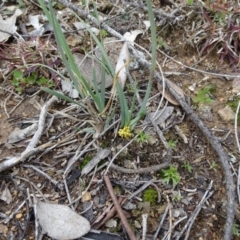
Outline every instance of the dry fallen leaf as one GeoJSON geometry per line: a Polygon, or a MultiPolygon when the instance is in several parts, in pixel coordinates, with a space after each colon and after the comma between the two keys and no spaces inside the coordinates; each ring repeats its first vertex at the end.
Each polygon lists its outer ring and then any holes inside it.
{"type": "Polygon", "coordinates": [[[90,192],[83,192],[82,199],[81,197],[81,202],[91,201],[92,197],[90,192]]]}
{"type": "Polygon", "coordinates": [[[46,233],[51,237],[55,239],[62,240],[68,240],[78,238],[84,235],[90,231],[90,224],[86,219],[75,212],[67,206],[58,204],[45,203],[38,201],[36,207],[36,211],[37,217],[44,233],[46,233]]]}
{"type": "Polygon", "coordinates": [[[8,32],[11,34],[15,33],[17,29],[16,22],[17,17],[21,15],[22,13],[23,12],[19,9],[16,9],[15,13],[9,18],[5,20],[3,20],[1,14],[0,17],[0,30],[1,28],[2,32],[0,32],[0,42],[2,42],[7,41],[10,36],[7,32],[8,32]],[[6,32],[4,32],[5,30],[6,32]]]}
{"type": "Polygon", "coordinates": [[[10,204],[12,201],[12,196],[7,186],[6,186],[2,193],[2,196],[1,194],[0,199],[4,201],[8,204],[10,204]]]}
{"type": "MultiPolygon", "coordinates": [[[[185,100],[185,95],[182,89],[179,87],[174,83],[168,79],[166,78],[164,78],[165,80],[170,86],[172,88],[185,100]]],[[[168,100],[168,101],[174,105],[179,105],[179,104],[171,94],[165,89],[165,91],[164,98],[168,100]]],[[[163,87],[162,89],[162,85],[158,82],[157,87],[159,92],[162,93],[163,87]]]]}
{"type": "Polygon", "coordinates": [[[115,71],[116,75],[118,72],[118,79],[120,84],[122,88],[124,88],[127,77],[126,68],[125,64],[129,62],[130,58],[130,56],[128,48],[128,44],[129,43],[125,42],[120,52],[118,60],[115,71]]]}
{"type": "MultiPolygon", "coordinates": [[[[99,86],[100,88],[101,81],[101,77],[102,68],[101,64],[95,59],[84,55],[82,54],[76,53],[74,54],[73,54],[75,61],[79,68],[81,72],[81,73],[89,84],[93,86],[92,82],[93,78],[93,70],[94,70],[97,77],[97,83],[99,86]]],[[[105,73],[105,88],[111,87],[113,80],[110,74],[105,73]]]]}
{"type": "Polygon", "coordinates": [[[102,149],[98,152],[96,156],[87,163],[82,170],[81,174],[82,176],[88,174],[100,161],[108,156],[111,152],[112,151],[108,148],[104,149],[102,149]]]}
{"type": "Polygon", "coordinates": [[[23,129],[15,128],[10,134],[7,140],[7,142],[11,144],[14,143],[18,142],[25,139],[30,136],[31,136],[36,132],[38,125],[39,124],[35,123],[23,129]]]}
{"type": "Polygon", "coordinates": [[[145,122],[149,122],[149,119],[152,119],[154,115],[156,119],[153,121],[157,124],[159,124],[163,123],[166,119],[170,117],[174,109],[174,107],[166,107],[162,112],[162,109],[157,112],[151,112],[146,115],[145,122]]]}

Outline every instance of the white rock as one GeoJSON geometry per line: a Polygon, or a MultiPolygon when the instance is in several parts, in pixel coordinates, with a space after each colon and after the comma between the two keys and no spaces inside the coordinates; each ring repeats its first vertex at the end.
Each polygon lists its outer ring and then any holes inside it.
{"type": "Polygon", "coordinates": [[[228,122],[232,120],[234,120],[235,116],[234,112],[233,111],[230,106],[225,106],[224,108],[219,110],[218,113],[222,120],[226,122],[228,122]]]}

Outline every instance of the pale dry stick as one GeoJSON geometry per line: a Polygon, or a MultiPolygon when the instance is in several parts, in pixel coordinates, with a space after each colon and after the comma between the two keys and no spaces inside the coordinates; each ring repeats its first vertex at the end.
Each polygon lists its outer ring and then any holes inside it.
{"type": "Polygon", "coordinates": [[[159,52],[176,63],[185,68],[198,72],[205,74],[213,75],[214,76],[223,77],[234,78],[239,77],[239,75],[235,75],[223,74],[216,73],[204,71],[205,70],[200,70],[196,68],[188,66],[177,60],[176,60],[172,57],[165,53],[159,49],[158,48],[158,52],[159,52]]]}
{"type": "Polygon", "coordinates": [[[201,200],[193,212],[191,217],[190,217],[185,225],[182,229],[178,236],[177,235],[176,240],[179,240],[187,228],[187,232],[184,239],[187,240],[192,226],[194,222],[194,221],[198,215],[198,214],[202,208],[203,204],[207,201],[208,198],[212,196],[213,192],[210,192],[210,191],[212,187],[213,181],[211,180],[210,184],[209,184],[207,189],[201,200]]]}
{"type": "Polygon", "coordinates": [[[167,206],[165,210],[163,216],[162,214],[161,220],[157,229],[154,235],[153,240],[156,240],[161,229],[164,221],[166,217],[169,210],[170,206],[168,203],[167,206]]]}
{"type": "Polygon", "coordinates": [[[79,122],[83,120],[81,119],[80,119],[73,117],[70,115],[62,111],[54,110],[52,111],[56,114],[53,115],[58,114],[59,114],[76,122],[79,122]]]}
{"type": "Polygon", "coordinates": [[[25,150],[22,152],[20,157],[15,157],[8,159],[1,163],[0,164],[0,172],[4,171],[13,166],[17,164],[22,161],[26,160],[26,158],[27,158],[38,152],[42,150],[42,146],[44,148],[53,144],[46,143],[48,144],[44,144],[37,148],[35,148],[44,130],[44,124],[46,119],[47,111],[47,110],[53,102],[57,101],[57,97],[53,96],[47,103],[45,103],[41,111],[39,119],[38,129],[35,133],[33,137],[25,150]]]}
{"type": "Polygon", "coordinates": [[[38,91],[27,97],[31,98],[34,97],[34,96],[39,94],[42,90],[40,88],[38,91]]]}
{"type": "Polygon", "coordinates": [[[38,240],[42,238],[40,237],[38,232],[39,228],[39,223],[38,219],[37,215],[38,217],[37,206],[37,200],[35,194],[33,194],[33,207],[35,218],[35,239],[38,240]]]}
{"type": "Polygon", "coordinates": [[[240,105],[240,101],[238,101],[238,104],[235,116],[234,126],[235,134],[236,141],[239,153],[240,153],[240,148],[238,134],[238,130],[237,132],[238,125],[237,127],[238,123],[238,117],[240,105]]]}
{"type": "MultiPolygon", "coordinates": [[[[156,18],[160,19],[160,21],[163,21],[158,23],[160,26],[164,25],[168,20],[168,22],[173,24],[178,21],[181,21],[184,17],[183,15],[177,16],[176,15],[181,9],[181,7],[175,5],[174,1],[172,4],[177,8],[171,11],[173,12],[169,13],[168,13],[161,9],[153,9],[153,12],[156,18]],[[163,19],[164,17],[164,21],[163,19]]],[[[143,11],[148,12],[148,8],[142,3],[140,4],[136,2],[130,1],[126,2],[125,0],[122,0],[122,3],[128,5],[135,7],[141,8],[143,11]]]]}
{"type": "Polygon", "coordinates": [[[234,174],[236,178],[238,178],[238,174],[237,174],[235,169],[232,163],[233,162],[229,162],[231,168],[233,172],[233,176],[234,174]]]}
{"type": "MultiPolygon", "coordinates": [[[[72,130],[73,127],[74,128],[79,128],[79,129],[83,127],[86,123],[84,120],[84,124],[83,122],[79,127],[78,124],[80,123],[75,124],[77,125],[72,126],[72,128],[71,127],[70,127],[56,136],[54,139],[54,140],[59,138],[63,135],[64,135],[68,132],[72,130]]],[[[76,136],[77,134],[81,132],[82,131],[75,132],[75,130],[72,134],[72,132],[66,137],[65,138],[65,139],[69,140],[73,137],[71,136],[76,136]]],[[[59,142],[63,143],[61,142],[67,142],[62,140],[59,142]]]]}
{"type": "Polygon", "coordinates": [[[183,217],[176,222],[174,224],[172,228],[168,230],[168,231],[165,235],[162,240],[163,240],[167,239],[169,232],[172,232],[175,227],[181,222],[187,218],[187,216],[185,216],[183,217]]]}
{"type": "Polygon", "coordinates": [[[21,100],[9,113],[10,116],[17,108],[18,107],[22,104],[21,103],[26,99],[21,99],[21,100]]]}
{"type": "Polygon", "coordinates": [[[26,204],[26,203],[25,199],[17,208],[16,210],[11,212],[11,214],[2,222],[5,224],[7,224],[15,215],[16,214],[17,214],[22,207],[26,204]]]}
{"type": "Polygon", "coordinates": [[[147,226],[147,222],[148,214],[146,213],[147,214],[142,214],[142,240],[146,240],[147,226]]]}
{"type": "Polygon", "coordinates": [[[129,225],[127,220],[125,216],[117,199],[115,194],[108,176],[105,175],[104,178],[104,180],[108,189],[110,195],[115,206],[119,216],[126,231],[130,239],[131,240],[136,240],[136,237],[133,232],[130,226],[129,225]]]}
{"type": "MultiPolygon", "coordinates": [[[[168,195],[167,197],[166,195],[169,206],[169,228],[172,229],[172,209],[173,207],[170,201],[168,195]]],[[[169,231],[168,236],[168,240],[171,240],[171,235],[172,231],[169,231]]]]}
{"type": "Polygon", "coordinates": [[[12,92],[4,101],[4,110],[8,118],[10,118],[9,114],[8,114],[6,105],[7,101],[11,98],[12,94],[12,92]]]}
{"type": "Polygon", "coordinates": [[[9,92],[22,100],[24,100],[24,98],[19,95],[10,89],[10,90],[6,88],[0,86],[0,89],[4,90],[8,92],[9,92]]]}
{"type": "Polygon", "coordinates": [[[45,143],[47,144],[42,144],[42,145],[38,147],[28,151],[29,152],[24,153],[24,152],[18,157],[11,157],[0,164],[0,172],[2,172],[12,167],[21,162],[23,162],[28,158],[42,151],[46,148],[55,144],[51,143],[45,143]]]}
{"type": "MultiPolygon", "coordinates": [[[[140,202],[144,201],[142,199],[142,198],[135,196],[133,197],[140,202]]],[[[129,197],[132,197],[132,194],[130,190],[125,189],[125,192],[131,194],[129,197]]]]}
{"type": "MultiPolygon", "coordinates": [[[[106,162],[104,163],[98,167],[97,168],[96,172],[97,170],[97,172],[102,169],[106,167],[108,164],[108,162],[106,162]]],[[[93,172],[91,172],[87,175],[90,176],[94,175],[93,174],[93,172]]]]}
{"type": "Polygon", "coordinates": [[[158,186],[154,183],[152,181],[151,186],[153,186],[155,188],[158,194],[158,201],[156,202],[160,203],[161,201],[161,191],[158,186]]]}
{"type": "Polygon", "coordinates": [[[47,174],[41,170],[36,167],[32,165],[23,164],[23,167],[27,168],[31,168],[37,172],[42,175],[46,178],[54,185],[60,189],[61,189],[59,182],[58,182],[52,178],[47,174]]]}
{"type": "Polygon", "coordinates": [[[151,181],[148,181],[145,183],[139,188],[128,197],[128,200],[132,199],[134,197],[144,190],[145,189],[150,185],[151,185],[153,180],[149,180],[151,181]]]}
{"type": "MultiPolygon", "coordinates": [[[[51,147],[49,147],[41,154],[35,159],[37,160],[41,158],[41,157],[49,152],[53,149],[57,147],[59,147],[71,144],[75,142],[76,141],[78,140],[72,140],[70,139],[76,135],[76,133],[72,133],[70,134],[65,138],[56,143],[57,142],[51,142],[51,141],[48,143],[52,143],[48,145],[51,147]]],[[[63,134],[61,134],[56,138],[58,138],[63,134]]],[[[52,157],[55,159],[57,159],[57,157],[52,157]]]]}
{"type": "Polygon", "coordinates": [[[30,208],[31,207],[33,206],[33,203],[30,195],[29,188],[28,186],[26,189],[26,190],[28,198],[30,208]]]}
{"type": "MultiPolygon", "coordinates": [[[[190,231],[194,222],[195,218],[197,217],[198,213],[196,215],[189,225],[188,229],[186,233],[186,235],[184,239],[184,240],[188,240],[189,238],[190,231]]],[[[207,199],[211,197],[213,193],[214,192],[210,192],[205,201],[207,201],[207,199]]],[[[201,210],[200,208],[198,212],[201,210]]]]}
{"type": "Polygon", "coordinates": [[[81,215],[88,211],[88,210],[92,208],[93,204],[93,201],[90,201],[91,204],[83,211],[79,213],[81,215]]]}
{"type": "Polygon", "coordinates": [[[143,168],[133,169],[129,169],[118,166],[112,163],[111,162],[110,168],[111,168],[117,171],[128,174],[139,174],[144,173],[155,172],[167,167],[170,166],[171,163],[166,161],[166,162],[156,165],[153,165],[149,167],[143,168]]]}
{"type": "Polygon", "coordinates": [[[152,125],[153,125],[157,132],[159,137],[163,144],[166,149],[167,153],[166,158],[167,156],[167,161],[170,162],[171,162],[172,158],[172,150],[169,146],[162,132],[158,126],[151,117],[150,119],[149,117],[149,121],[150,120],[152,125]]]}
{"type": "Polygon", "coordinates": [[[47,112],[48,108],[55,102],[59,99],[55,96],[52,96],[43,106],[40,114],[38,126],[38,129],[31,140],[26,149],[24,152],[24,153],[35,148],[40,138],[41,137],[44,130],[45,120],[46,120],[47,112]]]}
{"type": "MultiPolygon", "coordinates": [[[[27,179],[17,176],[14,177],[27,182],[31,185],[29,186],[31,186],[35,188],[35,189],[41,196],[44,200],[45,201],[47,201],[44,195],[36,185],[32,182],[27,179]]],[[[33,192],[33,196],[36,196],[34,194],[33,192]]]]}
{"type": "Polygon", "coordinates": [[[64,172],[65,178],[66,176],[70,170],[72,166],[79,158],[77,157],[79,154],[79,152],[88,136],[89,136],[88,133],[86,134],[85,135],[81,143],[76,151],[74,155],[69,161],[67,166],[64,172]]]}
{"type": "Polygon", "coordinates": [[[68,187],[66,180],[66,176],[64,173],[63,175],[62,178],[63,176],[63,181],[64,185],[68,200],[70,207],[71,205],[72,210],[74,210],[74,205],[73,207],[72,202],[68,187]]]}

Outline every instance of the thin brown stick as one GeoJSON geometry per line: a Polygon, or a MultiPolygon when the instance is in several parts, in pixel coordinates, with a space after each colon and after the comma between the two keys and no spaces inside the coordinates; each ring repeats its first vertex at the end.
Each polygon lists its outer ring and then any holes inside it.
{"type": "MultiPolygon", "coordinates": [[[[101,222],[94,225],[93,227],[94,229],[98,229],[102,226],[110,219],[116,215],[117,211],[115,206],[112,207],[112,208],[101,222]]],[[[128,200],[127,198],[123,198],[121,195],[118,200],[119,204],[122,205],[128,200]]]]}
{"type": "Polygon", "coordinates": [[[125,228],[130,239],[131,240],[136,240],[136,237],[133,232],[131,228],[128,223],[127,219],[126,219],[125,215],[124,215],[119,203],[118,202],[115,194],[114,193],[113,189],[108,176],[105,175],[104,178],[106,185],[115,207],[121,220],[123,225],[125,228]]]}

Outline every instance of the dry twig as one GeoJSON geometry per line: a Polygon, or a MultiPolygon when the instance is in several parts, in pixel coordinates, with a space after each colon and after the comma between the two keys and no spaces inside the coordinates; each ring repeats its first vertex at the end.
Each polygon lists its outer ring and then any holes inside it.
{"type": "Polygon", "coordinates": [[[184,239],[186,240],[188,239],[191,228],[194,222],[194,221],[198,215],[203,205],[207,200],[213,193],[214,192],[208,192],[210,191],[212,187],[213,181],[211,181],[204,195],[192,214],[192,215],[188,220],[184,227],[182,229],[178,236],[177,235],[176,240],[179,240],[186,229],[188,229],[186,235],[184,239]]]}
{"type": "Polygon", "coordinates": [[[115,194],[114,193],[112,186],[108,177],[108,176],[105,175],[104,178],[106,185],[108,189],[110,195],[112,199],[122,223],[126,230],[130,239],[131,240],[136,240],[136,237],[133,232],[127,221],[127,220],[118,202],[115,194]]]}

